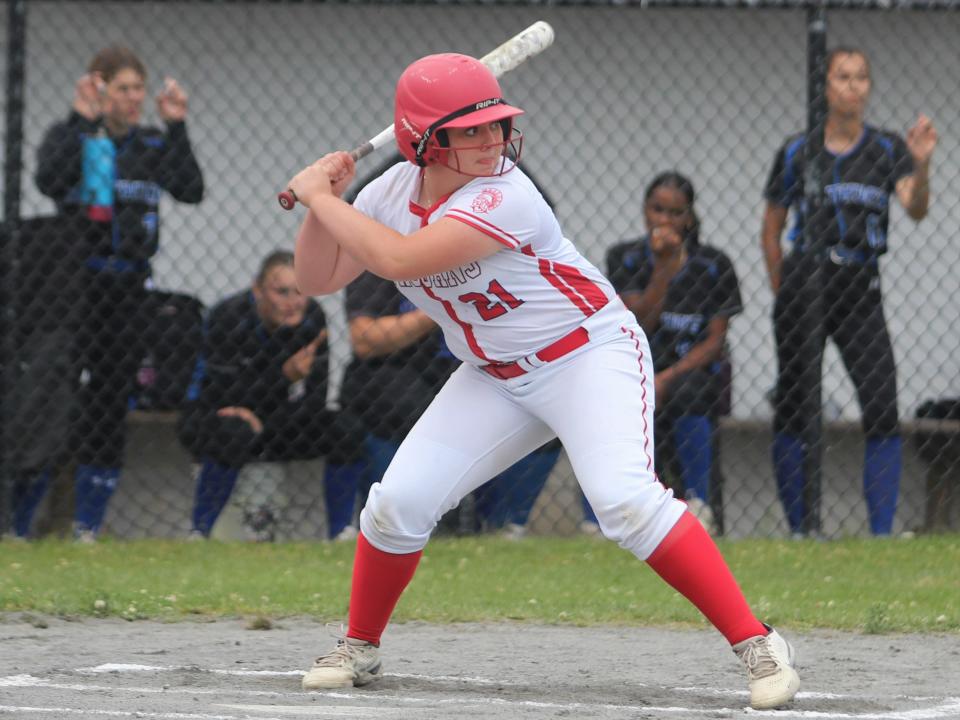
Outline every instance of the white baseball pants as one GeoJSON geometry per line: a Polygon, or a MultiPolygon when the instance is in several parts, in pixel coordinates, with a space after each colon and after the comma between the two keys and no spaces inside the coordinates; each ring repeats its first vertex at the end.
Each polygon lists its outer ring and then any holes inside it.
{"type": "Polygon", "coordinates": [[[465,363],[451,377],[401,445],[382,481],[373,485],[360,519],[361,532],[374,547],[386,552],[402,554],[422,550],[441,515],[458,505],[463,497],[556,435],[562,441],[582,490],[594,508],[604,534],[643,560],[651,554],[686,509],[657,479],[654,472],[654,396],[653,368],[647,340],[637,324],[628,324],[555,361],[508,381],[499,379],[465,363]]]}

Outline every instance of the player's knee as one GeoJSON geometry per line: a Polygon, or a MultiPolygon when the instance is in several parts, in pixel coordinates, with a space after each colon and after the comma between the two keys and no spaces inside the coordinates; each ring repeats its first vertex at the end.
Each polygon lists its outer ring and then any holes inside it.
{"type": "Polygon", "coordinates": [[[658,483],[653,483],[643,491],[613,505],[594,507],[605,536],[626,550],[643,559],[649,556],[673,526],[685,509],[684,504],[673,497],[672,493],[658,483]]]}
{"type": "Polygon", "coordinates": [[[423,511],[423,503],[418,503],[416,498],[397,491],[388,485],[377,483],[371,489],[365,506],[361,514],[361,529],[366,537],[375,545],[397,552],[414,552],[425,545],[435,524],[434,518],[423,511]]]}

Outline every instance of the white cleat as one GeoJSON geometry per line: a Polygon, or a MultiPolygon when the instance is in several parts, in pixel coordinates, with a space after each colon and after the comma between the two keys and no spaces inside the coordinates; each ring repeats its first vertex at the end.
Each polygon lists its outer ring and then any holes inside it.
{"type": "Polygon", "coordinates": [[[527,535],[527,530],[526,526],[515,523],[507,523],[502,530],[500,534],[505,539],[513,541],[519,541],[524,539],[527,535]]]}
{"type": "Polygon", "coordinates": [[[604,538],[603,533],[598,523],[587,520],[583,520],[579,525],[579,530],[581,534],[595,538],[604,538]]]}
{"type": "Polygon", "coordinates": [[[316,659],[313,666],[303,677],[302,686],[305,691],[340,688],[366,685],[380,678],[381,663],[377,646],[366,642],[349,638],[338,640],[337,647],[331,652],[316,659]]]}
{"type": "Polygon", "coordinates": [[[790,702],[798,691],[800,682],[798,674],[794,668],[795,654],[792,646],[775,631],[771,629],[767,636],[755,636],[733,646],[733,650],[743,663],[748,672],[750,695],[750,704],[753,709],[770,709],[780,707],[790,702]]]}
{"type": "Polygon", "coordinates": [[[91,545],[97,542],[96,534],[92,530],[86,529],[77,529],[74,534],[74,542],[78,544],[91,545]]]}
{"type": "Polygon", "coordinates": [[[343,528],[332,540],[334,542],[352,542],[356,540],[358,536],[358,529],[350,524],[343,528]]]}

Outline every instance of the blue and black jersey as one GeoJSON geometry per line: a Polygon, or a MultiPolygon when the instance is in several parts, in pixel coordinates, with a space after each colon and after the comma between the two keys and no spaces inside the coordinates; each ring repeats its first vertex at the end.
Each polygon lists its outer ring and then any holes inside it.
{"type": "MultiPolygon", "coordinates": [[[[890,199],[898,180],[914,172],[913,162],[904,141],[898,134],[868,126],[854,147],[839,156],[825,151],[829,162],[825,163],[821,182],[829,211],[822,214],[822,226],[814,230],[827,246],[855,252],[863,263],[886,252],[890,199]]],[[[790,136],[778,152],[765,187],[765,197],[770,203],[794,209],[794,222],[787,237],[797,250],[803,250],[803,229],[806,207],[804,196],[805,160],[804,156],[805,134],[790,136]]]]}
{"type": "MultiPolygon", "coordinates": [[[[684,266],[672,279],[668,288],[658,326],[649,337],[656,372],[672,366],[689,352],[691,348],[708,337],[708,327],[711,320],[719,316],[732,317],[743,310],[737,277],[729,258],[718,249],[697,244],[688,244],[688,259],[684,266]]],[[[607,274],[618,294],[642,293],[650,283],[654,267],[654,259],[647,235],[639,239],[619,243],[608,250],[606,261],[607,274]]]]}
{"type": "MultiPolygon", "coordinates": [[[[88,265],[94,270],[148,272],[148,260],[157,252],[159,236],[158,208],[163,190],[181,202],[198,203],[203,198],[204,186],[202,174],[192,150],[184,121],[167,123],[165,131],[151,127],[133,126],[124,137],[112,139],[116,148],[116,172],[113,220],[102,227],[102,232],[93,244],[88,265]]],[[[37,185],[40,191],[54,200],[61,214],[84,213],[82,186],[82,159],[84,138],[97,134],[101,126],[101,121],[91,121],[72,111],[67,120],[55,125],[47,132],[38,151],[37,185]]]]}

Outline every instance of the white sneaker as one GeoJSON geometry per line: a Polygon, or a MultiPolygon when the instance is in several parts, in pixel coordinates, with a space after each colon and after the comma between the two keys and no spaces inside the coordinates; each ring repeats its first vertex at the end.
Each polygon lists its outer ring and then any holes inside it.
{"type": "Polygon", "coordinates": [[[524,539],[527,534],[527,530],[526,526],[515,523],[507,523],[499,535],[504,538],[509,540],[518,541],[524,539]]]}
{"type": "Polygon", "coordinates": [[[366,642],[349,638],[345,638],[338,641],[337,647],[331,652],[315,660],[313,666],[303,677],[302,686],[305,691],[360,686],[368,684],[379,678],[381,663],[377,646],[366,642]]]}
{"type": "Polygon", "coordinates": [[[339,532],[332,540],[335,542],[350,542],[356,540],[358,536],[358,532],[357,528],[351,525],[347,525],[344,529],[339,532]]]}
{"type": "Polygon", "coordinates": [[[599,538],[604,536],[598,523],[586,520],[585,520],[580,523],[579,528],[580,532],[585,535],[599,538]]]}
{"type": "Polygon", "coordinates": [[[94,531],[87,529],[77,529],[74,534],[74,542],[80,544],[95,544],[97,539],[94,531]]]}
{"type": "Polygon", "coordinates": [[[791,701],[799,689],[800,679],[794,667],[795,654],[791,645],[771,628],[768,635],[749,638],[733,646],[733,650],[743,663],[748,672],[751,708],[759,710],[777,708],[791,701]]]}
{"type": "Polygon", "coordinates": [[[701,524],[711,536],[716,535],[716,525],[713,511],[711,507],[701,499],[695,495],[691,495],[686,500],[688,510],[701,524]]]}

